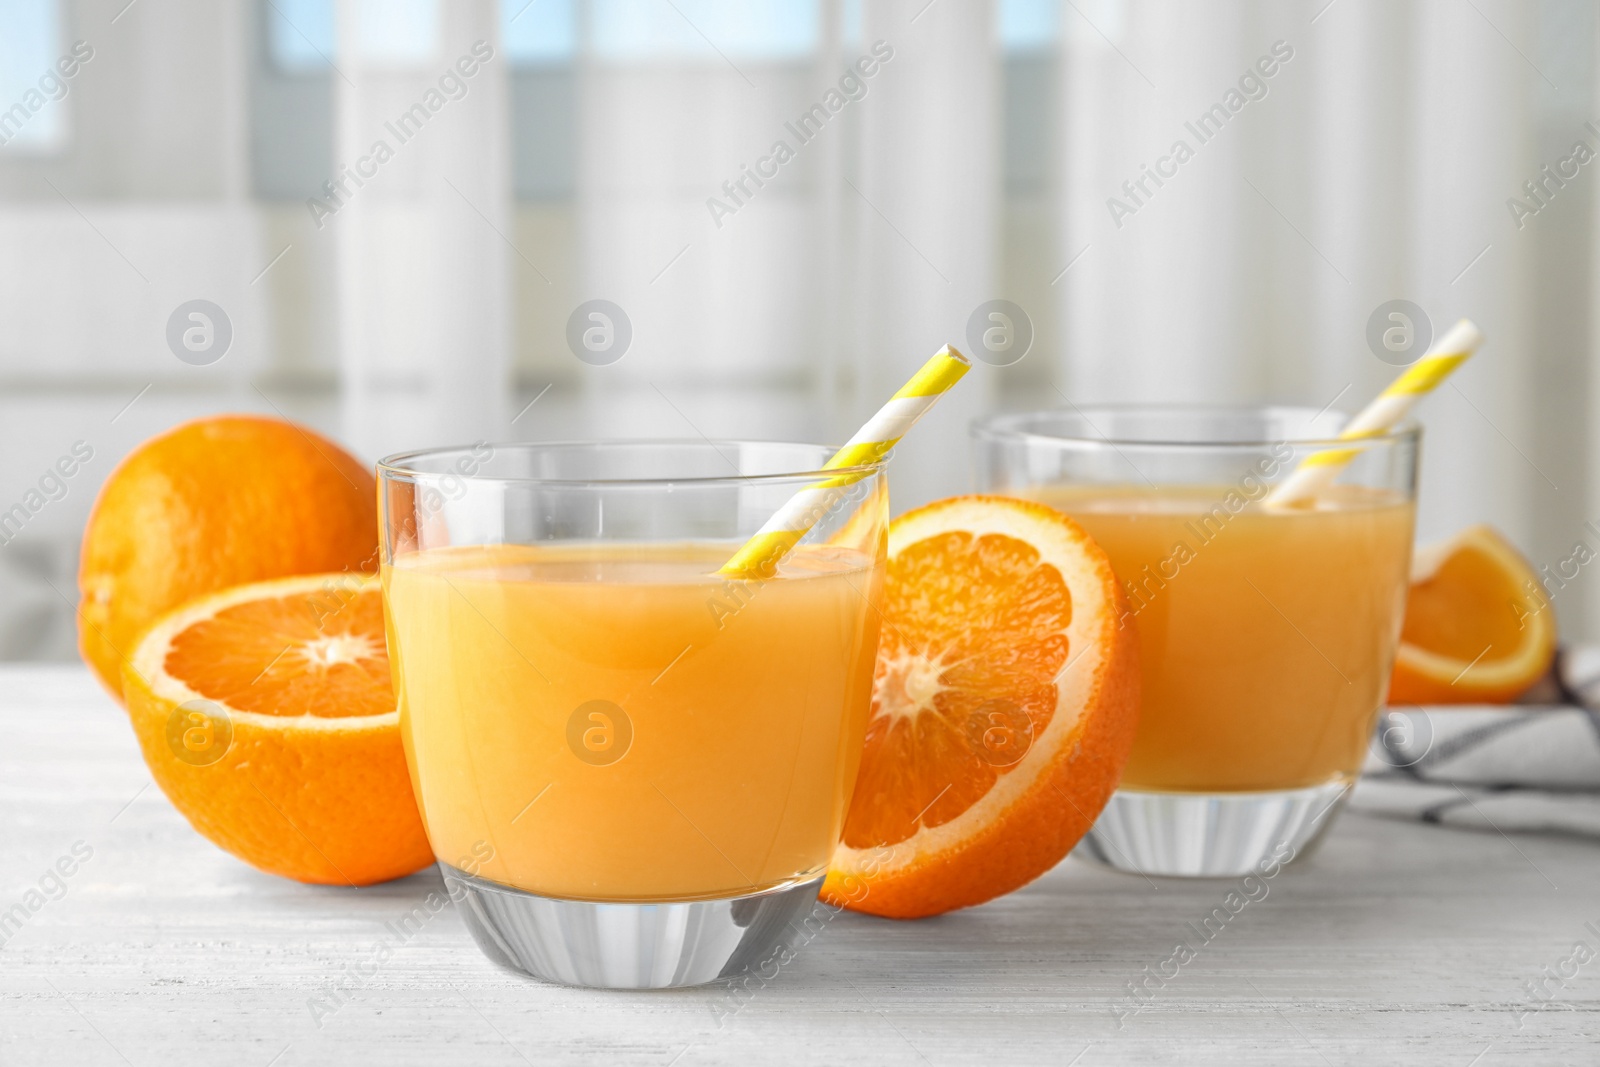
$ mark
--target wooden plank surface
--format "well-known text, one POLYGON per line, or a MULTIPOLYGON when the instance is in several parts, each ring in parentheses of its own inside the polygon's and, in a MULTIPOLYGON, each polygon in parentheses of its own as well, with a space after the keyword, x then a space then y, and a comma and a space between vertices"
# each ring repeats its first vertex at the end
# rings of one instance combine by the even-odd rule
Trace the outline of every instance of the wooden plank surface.
POLYGON ((1285 1064, 1592 1064, 1600 1062, 1600 958, 1570 963, 1579 941, 1600 953, 1600 846, 1568 839, 1445 830, 1345 815, 1316 856, 1283 871, 1207 941, 1194 932, 1236 883, 1140 879, 1072 858, 1032 886, 988 906, 911 924, 841 914, 829 920, 780 973, 736 993, 720 987, 658 993, 587 992, 546 986, 497 970, 481 957, 449 907, 403 941, 389 927, 440 883, 432 872, 364 891, 303 886, 255 872, 198 838, 151 784, 123 715, 80 668, 0 667, 0 910, 44 900, 0 948, 0 1064, 290 1065, 346 1062, 677 1065, 794 1063, 1285 1064), (1146 970, 1174 972, 1137 999, 1128 989, 1146 970), (1195 957, 1165 966, 1180 939, 1195 957), (70 877, 47 877, 64 856, 70 877))

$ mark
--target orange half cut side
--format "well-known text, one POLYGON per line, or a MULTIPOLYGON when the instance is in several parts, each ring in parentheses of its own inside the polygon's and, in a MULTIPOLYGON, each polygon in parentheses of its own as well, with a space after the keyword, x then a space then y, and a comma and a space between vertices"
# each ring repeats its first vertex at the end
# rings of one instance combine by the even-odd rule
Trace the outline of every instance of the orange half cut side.
POLYGON ((1134 739, 1139 689, 1136 629, 1118 622, 1126 606, 1106 555, 1073 520, 1041 504, 1007 498, 969 496, 937 502, 904 515, 890 527, 884 618, 869 727, 856 789, 824 892, 832 903, 900 919, 930 915, 986 901, 1026 884, 1059 862, 1088 829, 1116 786, 1134 739))
POLYGON ((237 586, 196 600, 159 619, 140 641, 123 671, 129 712, 145 758, 160 788, 201 835, 262 870, 311 883, 363 885, 403 876, 433 862, 407 770, 385 644, 381 588, 376 578, 328 573, 237 586))
POLYGON ((1550 667, 1558 640, 1553 608, 1532 567, 1505 538, 1488 526, 1476 524, 1444 542, 1420 548, 1414 562, 1403 627, 1389 693, 1389 702, 1409 704, 1497 703, 1513 700, 1537 682, 1550 667))

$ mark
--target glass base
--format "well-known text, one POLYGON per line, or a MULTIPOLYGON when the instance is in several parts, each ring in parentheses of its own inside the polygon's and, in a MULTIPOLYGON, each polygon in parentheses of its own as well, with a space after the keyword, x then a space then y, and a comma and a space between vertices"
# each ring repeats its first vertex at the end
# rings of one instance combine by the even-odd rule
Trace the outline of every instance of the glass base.
POLYGON ((475 941, 490 959, 509 969, 550 982, 590 988, 646 989, 694 986, 736 976, 789 947, 802 919, 813 908, 823 881, 821 877, 742 897, 698 901, 631 904, 592 902, 544 897, 485 880, 440 862, 439 867, 475 941))
POLYGON ((1119 870, 1158 876, 1237 877, 1305 855, 1316 843, 1351 788, 1348 782, 1331 782, 1320 786, 1288 791, 1221 793, 1164 792, 1118 789, 1079 848, 1086 855, 1119 870))

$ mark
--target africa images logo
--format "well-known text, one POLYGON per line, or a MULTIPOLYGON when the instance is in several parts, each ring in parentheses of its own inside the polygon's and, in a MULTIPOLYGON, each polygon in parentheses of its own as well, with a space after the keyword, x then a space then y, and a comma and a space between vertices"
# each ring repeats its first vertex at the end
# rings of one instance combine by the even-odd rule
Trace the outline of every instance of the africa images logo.
POLYGON ((784 123, 784 128, 795 138, 794 146, 785 138, 776 139, 767 153, 756 159, 754 167, 741 163, 739 176, 722 182, 723 197, 709 197, 706 202, 711 218, 720 230, 724 217, 733 215, 746 205, 765 184, 779 175, 781 168, 798 157, 797 149, 818 137, 831 119, 845 110, 847 105, 864 99, 869 91, 868 83, 895 55, 894 48, 883 39, 872 44, 871 54, 859 57, 838 80, 837 86, 827 89, 820 99, 794 120, 784 123))
POLYGON ((318 230, 323 227, 326 219, 339 213, 368 182, 378 176, 381 167, 395 158, 397 151, 421 133, 425 125, 450 102, 463 99, 471 92, 469 82, 495 55, 493 47, 480 39, 471 46, 470 55, 463 55, 437 79, 437 87, 429 87, 420 99, 383 126, 395 140, 394 146, 385 138, 375 139, 367 153, 356 160, 353 166, 340 163, 335 176, 322 184, 325 198, 309 197, 305 204, 318 230))
POLYGON ((1141 174, 1123 182, 1121 189, 1126 199, 1114 196, 1108 198, 1106 204, 1111 220, 1120 231, 1125 217, 1134 215, 1153 198, 1154 193, 1179 174, 1180 167, 1196 156, 1198 148, 1219 135, 1230 120, 1250 103, 1265 99, 1269 92, 1268 81, 1296 55, 1293 47, 1285 39, 1272 43, 1268 54, 1260 56, 1237 80, 1237 87, 1227 88, 1219 102, 1213 104, 1192 121, 1185 121, 1184 127, 1197 143, 1192 147, 1185 138, 1175 139, 1167 154, 1157 157, 1153 167, 1141 163, 1141 174))

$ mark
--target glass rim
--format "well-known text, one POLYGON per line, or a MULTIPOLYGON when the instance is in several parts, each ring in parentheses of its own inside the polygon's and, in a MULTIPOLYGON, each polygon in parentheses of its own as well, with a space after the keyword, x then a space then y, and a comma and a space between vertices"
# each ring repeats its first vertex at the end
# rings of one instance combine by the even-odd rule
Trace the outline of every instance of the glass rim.
POLYGON ((501 451, 561 451, 657 448, 665 446, 707 449, 720 455, 722 446, 770 446, 815 449, 833 456, 839 447, 811 442, 741 438, 701 438, 572 439, 538 442, 479 442, 463 445, 436 446, 393 453, 377 461, 376 468, 380 479, 435 479, 453 476, 482 484, 577 486, 648 486, 770 483, 815 481, 853 473, 866 476, 883 471, 889 459, 888 453, 873 462, 830 468, 818 467, 758 474, 742 474, 605 478, 601 477, 511 477, 449 470, 431 471, 408 465, 423 457, 473 453, 476 449, 488 447, 492 454, 501 451))
POLYGON ((979 440, 1012 441, 1130 448, 1215 450, 1236 449, 1257 449, 1282 444, 1320 448, 1364 448, 1420 439, 1422 425, 1410 417, 1386 432, 1357 438, 1289 436, 1208 440, 1173 438, 1133 438, 1083 434, 1034 432, 1018 427, 1027 420, 1057 414, 1078 415, 1092 426, 1091 414, 1152 414, 1244 416, 1278 413, 1311 414, 1314 419, 1330 413, 1346 414, 1330 407, 1315 409, 1308 406, 1275 404, 1248 405, 1163 403, 1107 403, 1011 412, 974 420, 970 428, 971 436, 979 440))

